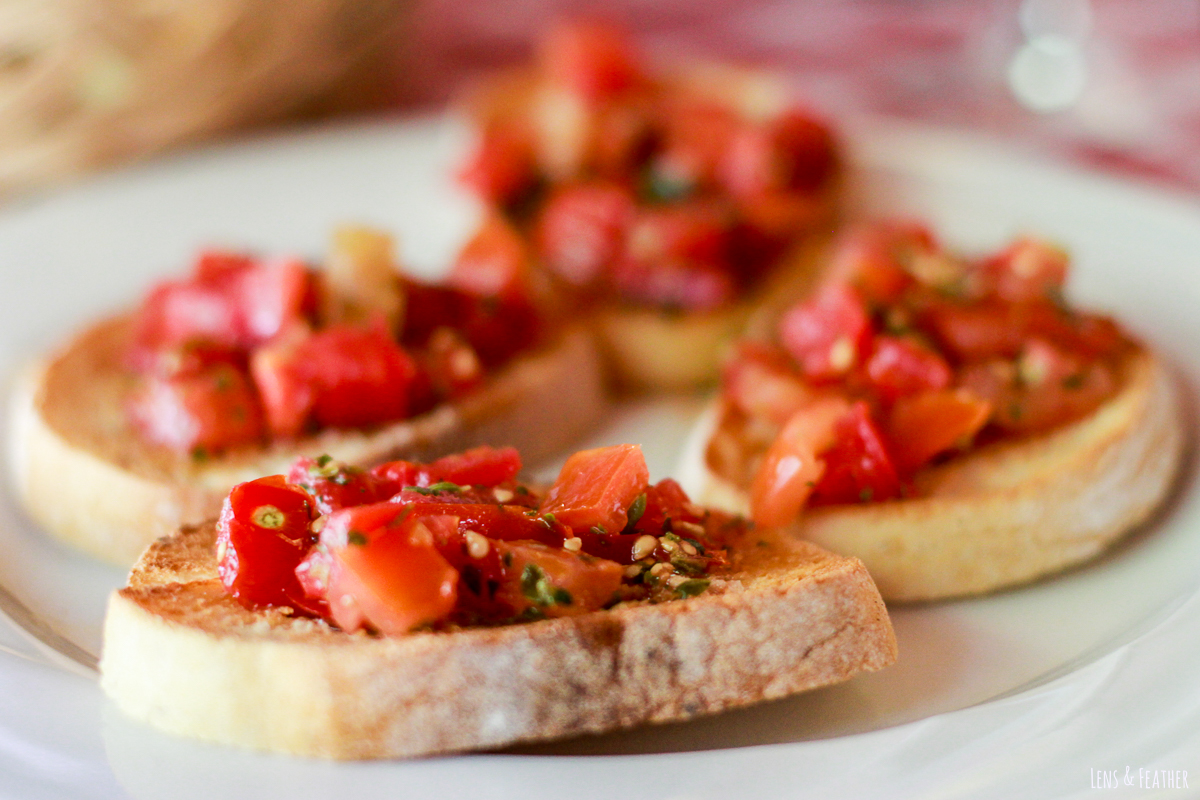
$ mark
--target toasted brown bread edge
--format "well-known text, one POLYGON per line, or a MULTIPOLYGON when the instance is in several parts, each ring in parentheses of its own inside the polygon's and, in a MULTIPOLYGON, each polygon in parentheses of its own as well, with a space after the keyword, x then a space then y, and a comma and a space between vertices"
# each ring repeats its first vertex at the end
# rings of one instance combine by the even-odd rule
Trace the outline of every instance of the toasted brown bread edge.
POLYGON ((863 565, 802 542, 779 542, 755 563, 700 597, 654 605, 637 605, 521 625, 384 638, 345 634, 315 622, 244 610, 224 592, 214 574, 211 524, 155 543, 134 569, 130 586, 110 598, 101 668, 103 688, 125 713, 170 732, 250 748, 338 759, 390 758, 489 748, 682 719, 741 706, 845 680, 861 670, 878 670, 896 660, 896 641, 883 604, 863 565))
MULTIPOLYGON (((983 448, 935 469, 922 478, 929 496, 892 502, 810 509, 787 531, 834 551, 863 560, 887 602, 921 601, 980 594, 1028 582, 1093 558, 1148 518, 1165 501, 1181 465, 1187 435, 1176 386, 1165 365, 1153 353, 1143 350, 1129 361, 1122 390, 1088 417, 1044 435, 983 448)), ((695 493, 700 502, 745 512, 745 494, 704 469, 703 487, 695 493)))
POLYGON ((104 422, 122 414, 119 404, 109 398, 98 412, 88 382, 95 369, 88 363, 93 354, 111 350, 112 338, 121 335, 122 317, 94 325, 45 362, 26 370, 17 381, 11 403, 11 464, 18 493, 27 512, 46 531, 89 554, 124 567, 132 563, 149 543, 185 524, 195 524, 218 514, 223 497, 236 482, 283 471, 295 456, 328 453, 351 463, 369 465, 396 458, 428 459, 481 444, 515 445, 532 464, 547 457, 584 434, 602 417, 607 403, 599 356, 590 336, 580 328, 570 328, 549 345, 512 362, 479 391, 457 403, 444 405, 425 415, 371 432, 330 431, 289 445, 173 471, 139 461, 142 449, 131 444, 132 430, 104 422))

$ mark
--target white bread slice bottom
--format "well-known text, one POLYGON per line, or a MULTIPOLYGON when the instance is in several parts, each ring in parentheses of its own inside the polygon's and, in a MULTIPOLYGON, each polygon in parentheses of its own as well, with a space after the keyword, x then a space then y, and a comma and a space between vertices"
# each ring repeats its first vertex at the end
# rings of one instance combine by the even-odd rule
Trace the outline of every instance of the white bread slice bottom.
MULTIPOLYGON (((887 602, 921 601, 979 594, 1027 582, 1089 560, 1150 517, 1168 495, 1181 464, 1186 435, 1177 388, 1163 363, 1152 353, 1141 349, 1123 365, 1121 390, 1090 415, 1046 434, 985 446, 917 475, 921 497, 897 501, 809 509, 787 531, 842 554, 863 560, 887 602)), ((703 452, 717 412, 713 408, 696 433, 687 463, 704 473, 688 487, 699 502, 745 514, 748 504, 746 493, 706 469, 703 452)))
POLYGON ((215 517, 228 490, 238 482, 285 471, 296 456, 327 453, 347 463, 367 466, 393 459, 427 460, 482 444, 516 446, 531 465, 557 452, 588 431, 602 417, 607 403, 600 359, 590 336, 580 328, 568 328, 540 349, 518 357, 498 371, 476 393, 422 415, 368 431, 328 430, 304 439, 237 451, 201 462, 143 442, 129 423, 124 408, 134 378, 120 366, 131 335, 131 317, 121 316, 97 324, 71 341, 66 348, 20 377, 12 403, 12 465, 19 494, 29 515, 45 530, 89 554, 121 566, 130 566, 149 543, 183 526, 215 517))
POLYGON ((134 568, 128 585, 109 600, 101 668, 103 689, 126 714, 172 733, 249 748, 336 759, 392 758, 488 748, 689 718, 843 681, 861 670, 877 670, 896 660, 896 642, 884 605, 862 564, 802 542, 751 543, 731 573, 699 597, 653 605, 635 604, 573 617, 524 624, 387 638, 339 632, 320 622, 290 618, 275 611, 249 612, 226 594, 216 576, 213 525, 207 524, 155 542, 134 568))

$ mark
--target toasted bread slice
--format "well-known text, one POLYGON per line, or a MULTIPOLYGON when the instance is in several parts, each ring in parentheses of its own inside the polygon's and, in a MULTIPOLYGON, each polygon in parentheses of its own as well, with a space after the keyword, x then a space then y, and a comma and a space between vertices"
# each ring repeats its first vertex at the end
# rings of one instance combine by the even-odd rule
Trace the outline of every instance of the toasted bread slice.
POLYGON ((285 472, 295 456, 327 453, 349 464, 368 465, 399 458, 426 460, 483 443, 518 446, 531 464, 560 450, 599 421, 606 403, 599 357, 590 337, 582 330, 569 328, 541 349, 520 356, 493 375, 481 389, 454 403, 446 404, 420 416, 367 431, 327 430, 313 437, 242 450, 200 461, 146 443, 130 426, 124 408, 133 378, 121 365, 132 330, 131 316, 120 316, 93 326, 20 379, 13 405, 13 464, 20 495, 30 516, 49 532, 90 554, 124 567, 132 563, 149 543, 181 526, 214 517, 233 484, 268 474, 285 472))
POLYGON ((883 668, 896 659, 896 641, 883 604, 862 563, 802 542, 749 543, 729 574, 698 597, 657 604, 632 604, 582 615, 508 626, 419 633, 393 638, 346 634, 321 623, 272 611, 248 612, 225 592, 216 574, 213 524, 183 530, 152 545, 133 569, 128 585, 110 599, 101 667, 103 689, 128 715, 175 734, 250 748, 337 759, 389 758, 488 748, 689 718, 843 681, 858 672, 883 668))
MULTIPOLYGON (((918 474, 919 498, 849 506, 829 506, 807 510, 788 531, 836 552, 863 560, 887 602, 920 601, 979 594, 1027 582, 1091 559, 1148 518, 1164 501, 1180 468, 1186 435, 1177 389, 1164 364, 1150 351, 1140 350, 1123 363, 1121 390, 1088 416, 1048 433, 985 446, 918 474)), ((689 487, 700 502, 738 512, 748 510, 746 493, 702 467, 708 433, 699 430, 687 462, 704 473, 689 487)), ((716 416, 709 414, 706 425, 710 429, 716 416)))

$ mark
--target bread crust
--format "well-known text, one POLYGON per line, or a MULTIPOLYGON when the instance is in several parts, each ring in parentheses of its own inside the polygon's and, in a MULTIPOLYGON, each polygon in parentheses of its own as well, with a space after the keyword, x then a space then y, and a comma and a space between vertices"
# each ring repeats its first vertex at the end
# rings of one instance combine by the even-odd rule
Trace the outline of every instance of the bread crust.
POLYGON ((101 686, 126 714, 172 733, 250 748, 337 759, 395 758, 496 747, 690 718, 843 681, 861 670, 877 670, 896 660, 896 642, 884 605, 860 561, 836 556, 807 543, 783 540, 749 547, 732 574, 698 597, 655 605, 641 604, 521 625, 419 633, 393 638, 344 633, 319 622, 291 618, 275 611, 249 612, 227 595, 216 576, 212 523, 184 530, 151 546, 133 570, 128 587, 111 596, 106 620, 101 686))
MULTIPOLYGON (((1094 558, 1153 514, 1169 494, 1182 462, 1186 433, 1177 387, 1165 365, 1151 351, 1140 349, 1123 364, 1121 391, 1088 416, 1045 434, 986 446, 918 474, 919 498, 849 506, 829 506, 807 510, 787 531, 842 554, 857 557, 867 565, 886 602, 912 602, 980 594, 1025 583, 1094 558)), ((745 493, 704 468, 697 501, 744 513, 749 505, 745 493)))
POLYGON ((496 373, 479 391, 415 418, 364 431, 327 430, 308 438, 241 450, 201 462, 144 442, 130 424, 123 407, 134 378, 120 365, 131 334, 132 316, 124 315, 105 320, 84 331, 59 352, 26 371, 17 382, 12 405, 12 460, 18 492, 29 515, 45 530, 89 554, 124 567, 132 563, 150 542, 182 526, 214 517, 230 487, 239 482, 286 471, 295 456, 327 453, 350 464, 369 465, 397 458, 427 460, 482 444, 517 446, 531 464, 554 454, 591 428, 603 415, 606 403, 600 359, 590 336, 580 328, 567 328, 540 349, 518 357, 496 373))

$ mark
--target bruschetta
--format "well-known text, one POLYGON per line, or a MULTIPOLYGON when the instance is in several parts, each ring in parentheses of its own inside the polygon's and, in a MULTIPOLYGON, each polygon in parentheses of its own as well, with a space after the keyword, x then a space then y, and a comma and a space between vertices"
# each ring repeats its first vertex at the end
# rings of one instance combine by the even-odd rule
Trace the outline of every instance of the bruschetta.
POLYGON ((94 324, 24 375, 14 403, 14 464, 19 493, 30 516, 52 534, 96 557, 128 567, 151 541, 180 527, 213 518, 231 486, 250 477, 281 470, 298 455, 332 454, 351 464, 368 465, 401 457, 425 458, 486 442, 521 445, 534 460, 554 454, 598 420, 606 404, 600 359, 589 335, 577 327, 559 324, 508 276, 483 287, 469 259, 460 259, 449 285, 432 285, 405 277, 395 268, 389 237, 363 228, 339 231, 328 263, 320 271, 296 260, 270 260, 229 253, 202 253, 191 276, 156 286, 138 309, 94 324))
POLYGON ((481 448, 424 465, 396 461, 366 472, 326 459, 300 461, 287 474, 241 484, 230 493, 219 521, 185 529, 150 546, 109 605, 101 663, 102 687, 125 713, 172 733, 243 747, 336 759, 393 758, 483 749, 695 717, 837 682, 895 661, 897 644, 883 604, 862 564, 803 542, 762 537, 737 518, 696 507, 670 478, 651 485, 639 447, 623 445, 573 454, 555 483, 545 491, 515 481, 521 462, 512 450, 481 448))
POLYGON ((830 128, 810 112, 791 105, 783 88, 761 73, 695 65, 669 70, 652 70, 619 31, 599 25, 579 24, 555 27, 543 42, 533 66, 495 78, 465 103, 479 140, 462 171, 463 180, 494 212, 529 242, 540 268, 577 306, 595 309, 601 338, 619 384, 635 389, 686 390, 717 379, 719 348, 737 333, 751 310, 774 296, 775 288, 806 279, 813 242, 833 226, 840 173, 840 148, 830 128))
POLYGON ((949 254, 919 225, 886 222, 848 235, 833 258, 827 283, 814 297, 796 304, 754 339, 743 340, 725 368, 722 391, 691 458, 701 473, 693 487, 703 502, 749 514, 761 526, 784 529, 839 553, 863 559, 887 601, 918 601, 984 593, 1033 580, 1091 559, 1150 516, 1165 500, 1180 466, 1185 436, 1176 386, 1162 360, 1109 319, 1069 308, 1062 293, 1069 263, 1065 251, 1035 239, 1021 239, 986 259, 968 260, 949 254))

